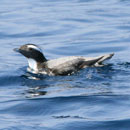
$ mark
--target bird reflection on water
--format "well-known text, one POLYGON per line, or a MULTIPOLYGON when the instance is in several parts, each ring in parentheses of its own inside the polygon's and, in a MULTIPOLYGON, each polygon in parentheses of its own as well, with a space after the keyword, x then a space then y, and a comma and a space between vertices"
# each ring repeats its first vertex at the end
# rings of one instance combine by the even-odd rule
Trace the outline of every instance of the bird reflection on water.
POLYGON ((24 92, 25 97, 28 98, 45 97, 53 97, 62 96, 60 97, 67 96, 74 96, 78 95, 81 96, 98 95, 111 94, 111 90, 109 87, 111 84, 111 82, 107 82, 111 80, 112 80, 112 76, 111 73, 113 73, 113 66, 112 64, 108 64, 107 66, 96 68, 88 68, 77 73, 73 75, 67 76, 52 76, 32 74, 33 73, 25 72, 27 73, 21 76, 24 80, 23 85, 29 87, 24 92), (78 78, 80 75, 80 79, 78 78), (82 80, 82 81, 79 80, 83 79, 82 80), (106 80, 107 78, 107 81, 106 80))

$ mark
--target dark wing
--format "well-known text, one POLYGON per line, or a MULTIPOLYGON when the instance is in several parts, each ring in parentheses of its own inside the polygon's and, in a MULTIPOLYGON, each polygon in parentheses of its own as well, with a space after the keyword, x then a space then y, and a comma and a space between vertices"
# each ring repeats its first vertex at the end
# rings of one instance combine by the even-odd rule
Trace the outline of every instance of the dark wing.
POLYGON ((80 66, 86 61, 82 58, 76 58, 78 59, 74 59, 68 62, 63 63, 58 65, 59 66, 55 66, 55 67, 51 69, 52 73, 56 75, 67 75, 72 73, 75 72, 80 69, 80 66))
POLYGON ((79 59, 79 57, 70 61, 68 61, 58 65, 59 66, 55 66, 55 67, 51 69, 52 73, 56 75, 67 75, 75 72, 79 70, 79 69, 86 68, 86 67, 94 65, 94 64, 102 58, 102 55, 101 57, 90 59, 85 60, 87 59, 83 57, 80 57, 79 59))

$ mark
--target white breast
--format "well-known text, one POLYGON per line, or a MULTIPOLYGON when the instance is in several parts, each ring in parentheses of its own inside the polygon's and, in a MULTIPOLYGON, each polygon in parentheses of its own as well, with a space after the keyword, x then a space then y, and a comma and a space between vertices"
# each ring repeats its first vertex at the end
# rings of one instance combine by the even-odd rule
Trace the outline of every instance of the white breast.
POLYGON ((37 65, 37 63, 34 59, 28 58, 28 62, 29 66, 32 70, 37 71, 38 70, 37 65))

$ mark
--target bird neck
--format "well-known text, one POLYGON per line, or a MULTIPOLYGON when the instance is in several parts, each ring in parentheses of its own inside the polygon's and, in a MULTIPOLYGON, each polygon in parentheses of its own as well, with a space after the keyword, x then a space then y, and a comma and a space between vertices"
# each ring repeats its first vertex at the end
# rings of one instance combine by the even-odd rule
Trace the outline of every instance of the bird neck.
POLYGON ((38 71, 42 66, 43 68, 43 63, 47 61, 47 59, 44 59, 43 61, 43 59, 39 61, 34 60, 36 59, 28 58, 28 61, 29 69, 35 71, 33 72, 38 72, 38 71))
POLYGON ((40 54, 34 56, 35 61, 38 63, 42 63, 47 61, 47 60, 43 54, 42 53, 38 53, 40 54))

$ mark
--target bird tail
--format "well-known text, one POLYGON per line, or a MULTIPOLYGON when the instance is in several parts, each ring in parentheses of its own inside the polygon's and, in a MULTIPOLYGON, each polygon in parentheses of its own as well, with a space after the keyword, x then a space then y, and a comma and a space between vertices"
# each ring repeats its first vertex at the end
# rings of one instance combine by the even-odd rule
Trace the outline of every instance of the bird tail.
POLYGON ((102 58, 95 63, 95 66, 103 66, 103 62, 112 58, 114 54, 115 53, 110 53, 112 54, 106 54, 101 56, 102 58))
POLYGON ((84 63, 79 67, 84 68, 85 68, 89 66, 94 66, 99 67, 104 66, 103 63, 105 61, 111 58, 114 54, 115 53, 110 53, 112 54, 108 54, 97 57, 93 58, 92 57, 88 58, 86 58, 84 63))

